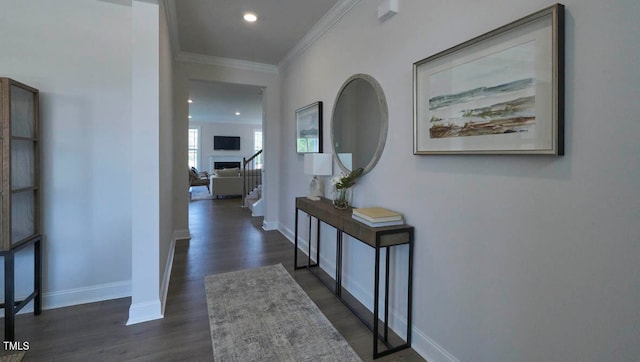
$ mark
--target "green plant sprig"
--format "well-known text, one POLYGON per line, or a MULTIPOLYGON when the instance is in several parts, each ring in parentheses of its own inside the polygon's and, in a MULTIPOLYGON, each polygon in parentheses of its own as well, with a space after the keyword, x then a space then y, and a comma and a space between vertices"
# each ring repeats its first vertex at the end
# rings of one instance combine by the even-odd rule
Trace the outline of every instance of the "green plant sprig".
POLYGON ((332 180, 332 182, 337 189, 344 189, 349 188, 355 185, 357 179, 362 176, 363 168, 359 168, 352 171, 346 175, 343 174, 341 177, 337 177, 332 180))

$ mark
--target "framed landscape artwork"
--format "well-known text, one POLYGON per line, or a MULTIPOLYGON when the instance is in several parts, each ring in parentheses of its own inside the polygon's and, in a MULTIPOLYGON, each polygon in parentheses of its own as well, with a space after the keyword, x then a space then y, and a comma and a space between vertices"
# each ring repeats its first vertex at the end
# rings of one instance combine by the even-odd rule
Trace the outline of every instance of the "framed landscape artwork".
POLYGON ((322 102, 318 101, 295 111, 296 125, 296 149, 298 154, 309 153, 315 153, 322 152, 322 102))
POLYGON ((564 154, 564 49, 564 6, 557 4, 417 62, 413 64, 414 84, 414 154, 537 154, 560 155, 564 154))

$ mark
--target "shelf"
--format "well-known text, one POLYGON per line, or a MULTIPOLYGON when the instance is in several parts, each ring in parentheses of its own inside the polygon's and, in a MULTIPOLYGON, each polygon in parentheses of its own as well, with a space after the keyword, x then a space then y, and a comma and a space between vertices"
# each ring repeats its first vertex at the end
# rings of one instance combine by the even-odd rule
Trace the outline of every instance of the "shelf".
POLYGON ((15 316, 19 310, 32 300, 34 304, 34 314, 41 314, 41 249, 42 239, 40 227, 40 197, 39 186, 40 182, 39 165, 40 148, 39 137, 39 90, 9 78, 0 78, 0 149, 2 181, 0 188, 0 254, 3 258, 4 268, 4 303, 0 304, 4 311, 4 341, 15 341, 15 316), (33 293, 25 300, 19 301, 15 300, 15 263, 23 261, 15 255, 29 245, 33 245, 34 271, 33 293))

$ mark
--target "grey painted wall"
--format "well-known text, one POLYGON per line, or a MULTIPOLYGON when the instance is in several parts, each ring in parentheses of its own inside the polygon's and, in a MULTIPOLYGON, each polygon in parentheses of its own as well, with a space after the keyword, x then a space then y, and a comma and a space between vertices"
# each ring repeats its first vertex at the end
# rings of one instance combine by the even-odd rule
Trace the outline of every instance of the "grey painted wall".
MULTIPOLYGON (((640 356, 640 222, 640 141, 640 87, 640 82, 639 3, 634 0, 571 0, 566 2, 566 153, 565 157, 491 156, 412 156, 412 63, 550 5, 542 0, 463 0, 459 1, 401 1, 400 13, 381 24, 376 17, 378 1, 361 1, 338 24, 282 70, 282 140, 292 137, 294 109, 317 100, 324 101, 328 121, 336 93, 345 79, 356 73, 368 73, 380 82, 389 104, 389 130, 386 147, 378 164, 354 189, 356 206, 384 206, 404 213, 407 221, 416 227, 414 299, 414 348, 431 361, 460 360, 487 361, 565 361, 638 360, 640 356)), ((305 194, 309 178, 301 172, 303 162, 291 143, 282 142, 282 164, 293 165, 280 172, 280 229, 291 238, 294 225, 294 197, 305 194)), ((345 246, 346 284, 362 298, 371 298, 373 251, 353 241, 345 246)), ((332 233, 328 228, 322 251, 328 262, 333 256, 332 233)), ((407 254, 400 251, 394 260, 399 264, 407 254)), ((404 322, 395 315, 393 323, 400 327, 404 322)), ((327 136, 323 147, 331 149, 327 136)))

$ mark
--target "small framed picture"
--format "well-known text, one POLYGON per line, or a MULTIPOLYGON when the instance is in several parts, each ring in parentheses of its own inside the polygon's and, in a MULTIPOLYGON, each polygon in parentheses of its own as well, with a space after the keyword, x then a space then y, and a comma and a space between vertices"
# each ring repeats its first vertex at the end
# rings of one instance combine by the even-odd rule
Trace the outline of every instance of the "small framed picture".
POLYGON ((564 7, 559 3, 417 62, 413 64, 414 86, 414 154, 530 154, 563 155, 564 149, 564 7))
POLYGON ((298 154, 323 152, 322 147, 323 140, 322 117, 322 102, 318 101, 295 111, 296 125, 296 150, 298 154))

